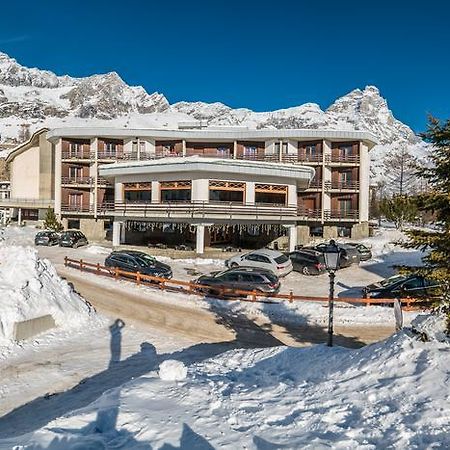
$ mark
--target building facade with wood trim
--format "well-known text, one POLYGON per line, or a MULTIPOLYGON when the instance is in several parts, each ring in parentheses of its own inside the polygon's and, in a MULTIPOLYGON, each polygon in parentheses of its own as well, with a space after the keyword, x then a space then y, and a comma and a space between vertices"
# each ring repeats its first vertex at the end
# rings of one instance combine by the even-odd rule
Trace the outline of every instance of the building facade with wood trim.
MULTIPOLYGON (((119 239, 126 242, 129 236, 138 235, 133 229, 152 228, 158 240, 165 235, 156 231, 175 223, 179 229, 187 228, 191 234, 197 225, 205 227, 206 244, 221 243, 211 233, 222 237, 222 243, 237 243, 230 236, 230 228, 243 234, 257 233, 254 226, 272 227, 271 238, 278 233, 290 235, 291 248, 295 233, 301 242, 311 233, 320 234, 327 238, 343 235, 362 237, 368 234, 369 188, 369 151, 377 142, 369 132, 353 131, 287 129, 283 130, 223 128, 176 129, 62 128, 42 131, 33 144, 44 146, 52 165, 50 177, 46 174, 46 180, 52 179, 52 204, 66 227, 79 228, 92 239, 102 239, 108 229, 116 229, 120 228, 119 239), (223 217, 219 217, 219 209, 223 209, 223 217)), ((22 144, 7 159, 16 171, 20 171, 21 155, 31 149, 22 144)), ((11 179, 13 193, 15 184, 28 181, 11 179)), ((37 193, 36 188, 21 190, 37 193)), ((151 239, 149 231, 143 239, 151 239)))

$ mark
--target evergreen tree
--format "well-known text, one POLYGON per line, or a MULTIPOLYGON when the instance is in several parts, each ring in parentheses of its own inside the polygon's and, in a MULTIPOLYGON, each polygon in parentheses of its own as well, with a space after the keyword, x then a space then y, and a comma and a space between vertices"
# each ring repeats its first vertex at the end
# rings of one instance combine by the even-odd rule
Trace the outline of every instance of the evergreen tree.
POLYGON ((46 213, 46 215, 44 221, 44 227, 45 229, 52 230, 58 232, 62 230, 63 228, 62 224, 59 222, 53 209, 49 207, 46 213))
POLYGON ((439 307, 447 314, 448 320, 447 325, 450 333, 450 119, 443 123, 436 119, 430 117, 427 132, 421 136, 434 146, 431 154, 432 166, 421 170, 420 176, 428 181, 428 190, 418 196, 417 203, 419 210, 425 213, 432 214, 435 219, 436 230, 412 230, 407 232, 411 241, 404 246, 408 248, 414 248, 429 251, 423 259, 425 267, 420 271, 426 276, 439 282, 441 286, 442 301, 439 307))
POLYGON ((415 199, 406 195, 395 195, 390 198, 385 198, 380 201, 380 210, 387 220, 394 222, 397 229, 402 230, 405 222, 411 222, 415 220, 418 212, 415 199))

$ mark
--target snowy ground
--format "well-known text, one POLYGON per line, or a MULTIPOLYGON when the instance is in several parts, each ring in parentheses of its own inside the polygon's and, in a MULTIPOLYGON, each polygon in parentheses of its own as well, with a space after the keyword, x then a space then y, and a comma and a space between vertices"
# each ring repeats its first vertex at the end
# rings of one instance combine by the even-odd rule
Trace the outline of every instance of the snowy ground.
MULTIPOLYGON (((90 312, 88 322, 76 319, 81 303, 76 308, 58 307, 61 327, 25 343, 5 345, 0 366, 0 449, 31 450, 159 449, 211 450, 216 448, 235 449, 386 449, 444 449, 450 447, 450 418, 448 381, 450 377, 450 345, 441 330, 443 323, 427 320, 421 328, 439 339, 423 343, 408 331, 399 333, 386 341, 355 350, 320 345, 303 349, 283 347, 264 349, 236 349, 236 343, 197 343, 185 338, 100 317, 90 312)), ((16 247, 4 247, 3 264, 0 268, 1 304, 29 306, 18 310, 19 315, 54 308, 64 298, 68 303, 80 301, 54 273, 50 265, 35 258, 33 250, 16 247)), ((393 247, 390 241, 399 237, 395 231, 387 231, 370 241, 376 258, 358 268, 339 272, 340 293, 354 292, 359 286, 390 274, 392 264, 417 263, 421 255, 416 252, 406 252, 393 247)), ((290 305, 245 305, 215 301, 214 305, 232 309, 244 308, 246 313, 266 314, 274 320, 319 320, 326 315, 325 309, 314 304, 290 305)), ((392 311, 388 308, 342 306, 336 310, 337 320, 359 323, 392 319, 392 311)), ((39 252, 61 265, 63 254, 101 262, 109 251, 98 245, 83 249, 40 248, 39 252)), ((313 296, 328 286, 326 277, 311 278, 292 273, 285 281, 286 288, 301 286, 313 296)), ((186 269, 204 272, 217 269, 221 261, 171 260, 177 276, 191 278, 186 269)), ((6 245, 32 244, 35 230, 9 228, 6 233, 6 245)), ((212 302, 173 293, 167 300, 197 308, 210 306, 212 302)), ((162 296, 156 291, 102 278, 100 283, 116 283, 117 289, 140 290, 148 295, 162 296)), ((6 323, 17 317, 8 312, 6 323)))

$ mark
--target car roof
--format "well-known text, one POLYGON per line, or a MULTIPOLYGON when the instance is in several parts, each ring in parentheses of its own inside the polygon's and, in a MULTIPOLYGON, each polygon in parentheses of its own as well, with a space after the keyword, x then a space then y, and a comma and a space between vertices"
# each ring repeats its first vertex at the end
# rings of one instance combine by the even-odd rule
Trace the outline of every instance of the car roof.
POLYGON ((118 251, 114 251, 110 254, 121 254, 133 256, 152 256, 142 251, 130 250, 116 250, 118 251))
POLYGON ((254 250, 246 254, 259 254, 270 257, 275 258, 280 256, 284 254, 282 252, 266 248, 261 248, 263 249, 254 250))
POLYGON ((227 272, 245 272, 249 273, 266 274, 270 274, 275 275, 272 271, 267 269, 261 268, 252 267, 240 266, 241 267, 231 268, 223 272, 229 273, 227 272))
POLYGON ((323 253, 313 248, 309 248, 309 247, 307 248, 302 248, 295 250, 292 252, 290 252, 290 254, 295 253, 301 253, 310 255, 315 256, 319 256, 323 255, 323 253))

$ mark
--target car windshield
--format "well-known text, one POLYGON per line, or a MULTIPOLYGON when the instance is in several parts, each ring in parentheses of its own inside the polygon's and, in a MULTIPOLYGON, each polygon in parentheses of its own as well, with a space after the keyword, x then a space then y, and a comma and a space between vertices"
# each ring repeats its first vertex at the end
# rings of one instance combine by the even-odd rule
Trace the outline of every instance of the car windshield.
POLYGON ((278 280, 277 276, 276 275, 271 273, 267 273, 266 275, 265 273, 266 278, 272 283, 276 283, 278 280))
POLYGON ((381 281, 380 284, 381 286, 386 287, 391 286, 396 283, 405 279, 407 277, 400 275, 396 275, 381 281))
POLYGON ((151 266, 155 265, 156 260, 152 257, 144 254, 145 255, 140 255, 135 258, 143 265, 146 266, 151 266))
POLYGON ((283 254, 276 258, 274 258, 274 259, 277 264, 281 264, 285 263, 290 259, 285 255, 283 254))

